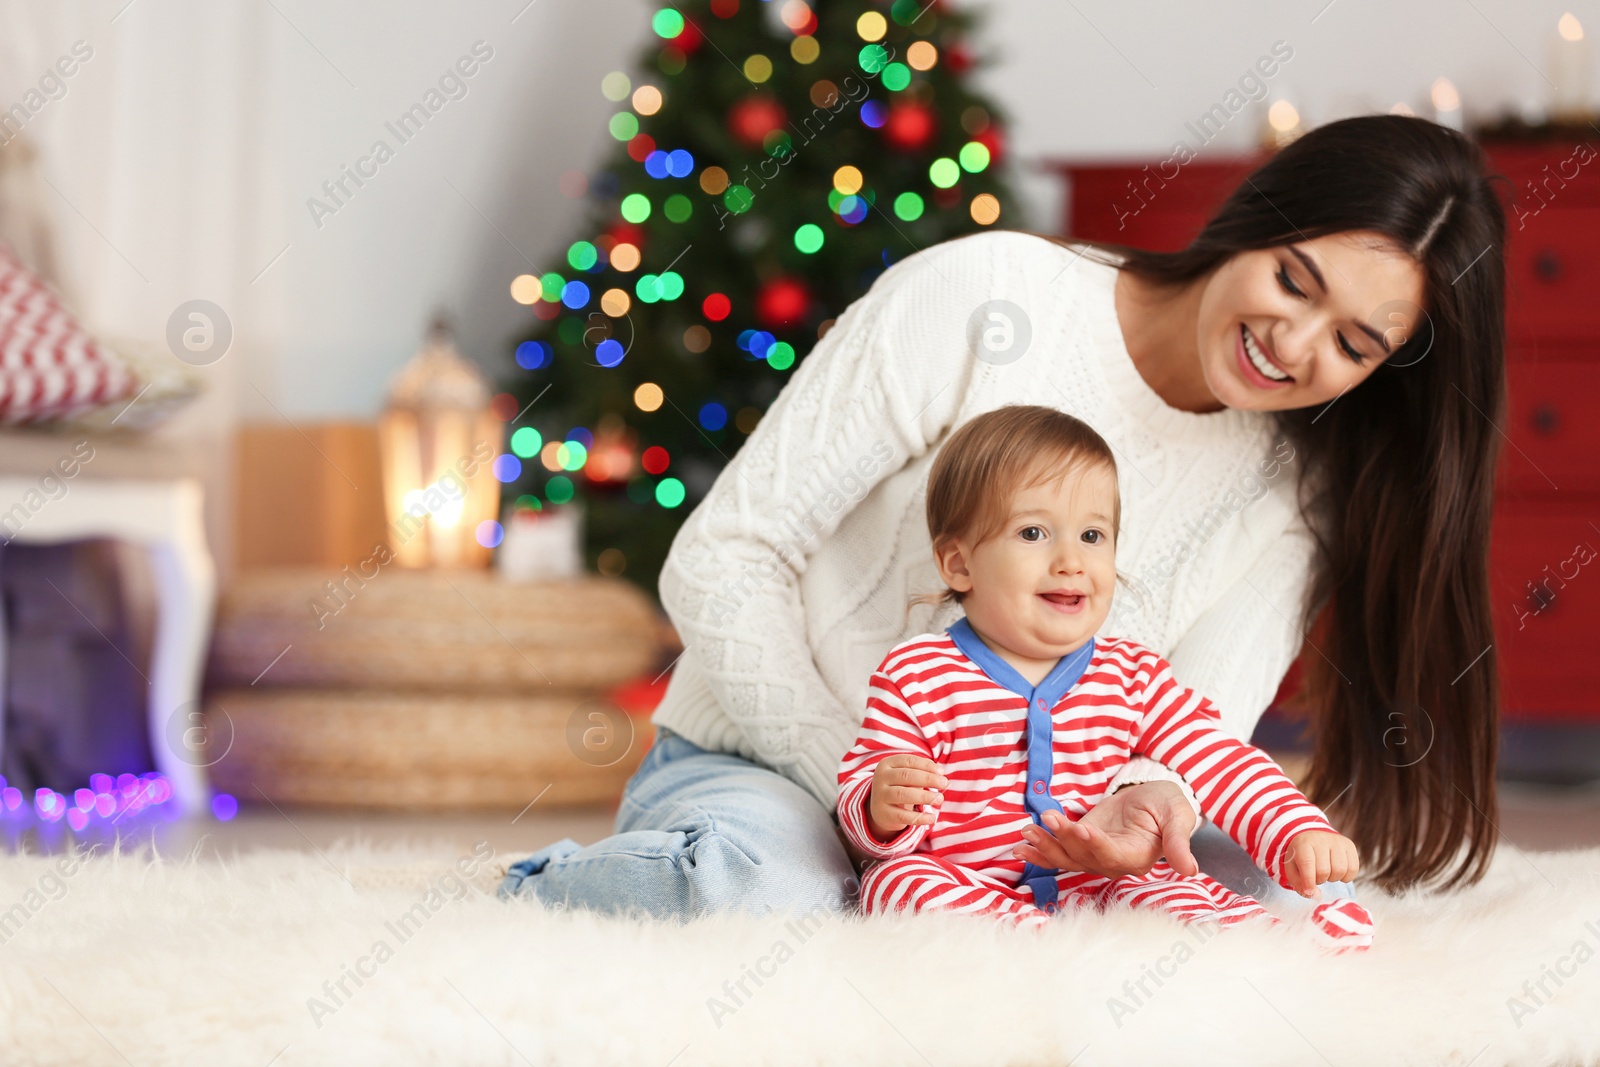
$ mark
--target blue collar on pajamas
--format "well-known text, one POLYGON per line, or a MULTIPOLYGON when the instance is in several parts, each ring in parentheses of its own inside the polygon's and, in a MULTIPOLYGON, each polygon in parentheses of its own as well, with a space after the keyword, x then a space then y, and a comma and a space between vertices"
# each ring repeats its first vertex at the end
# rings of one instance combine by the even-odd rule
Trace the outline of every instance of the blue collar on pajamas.
MULTIPOLYGON (((1024 805, 1036 824, 1042 824, 1041 815, 1046 810, 1062 812, 1062 806, 1049 792, 1053 777, 1053 727, 1051 711, 1060 700, 1079 680, 1093 656, 1095 644, 1092 636, 1080 649, 1062 657, 1037 686, 1030 685, 1017 670, 986 645, 963 617, 948 627, 947 632, 959 650, 992 680, 1023 698, 1027 706, 1027 778, 1024 789, 1024 805)), ((1056 870, 1027 863, 1019 881, 1031 887, 1036 905, 1047 911, 1054 911, 1057 903, 1056 870)))
POLYGON ((1056 665, 1036 687, 1032 685, 1012 666, 985 644, 972 629, 967 619, 963 617, 947 627, 947 632, 960 650, 994 681, 1028 701, 1030 709, 1037 707, 1042 699, 1046 711, 1051 710, 1081 677, 1093 655, 1095 646, 1093 637, 1078 650, 1060 659, 1056 665))

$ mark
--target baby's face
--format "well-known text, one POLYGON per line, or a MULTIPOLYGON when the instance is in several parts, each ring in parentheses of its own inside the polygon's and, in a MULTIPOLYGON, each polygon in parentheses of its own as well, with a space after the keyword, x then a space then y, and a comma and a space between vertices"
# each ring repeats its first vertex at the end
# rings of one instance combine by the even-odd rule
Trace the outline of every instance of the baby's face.
POLYGON ((1009 518, 998 535, 974 547, 963 543, 955 566, 944 577, 951 586, 966 595, 962 603, 971 625, 985 637, 1026 658, 1049 661, 1077 650, 1101 627, 1109 613, 1115 586, 1115 548, 1112 523, 1117 489, 1114 473, 1104 466, 1095 466, 1020 492, 1012 499, 1009 518))

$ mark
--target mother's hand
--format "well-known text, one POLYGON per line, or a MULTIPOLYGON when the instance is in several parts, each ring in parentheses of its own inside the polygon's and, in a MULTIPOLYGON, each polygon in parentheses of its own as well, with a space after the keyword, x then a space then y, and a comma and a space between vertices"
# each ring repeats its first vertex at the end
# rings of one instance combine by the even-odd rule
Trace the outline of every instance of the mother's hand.
POLYGON ((1195 812, 1177 785, 1169 781, 1156 781, 1126 787, 1103 799, 1077 821, 1055 812, 1044 813, 1045 828, 1031 824, 1022 831, 1025 841, 1014 850, 1015 856, 1040 867, 1097 874, 1110 878, 1147 873, 1162 855, 1179 874, 1192 877, 1199 869, 1189 847, 1189 838, 1196 822, 1195 812))

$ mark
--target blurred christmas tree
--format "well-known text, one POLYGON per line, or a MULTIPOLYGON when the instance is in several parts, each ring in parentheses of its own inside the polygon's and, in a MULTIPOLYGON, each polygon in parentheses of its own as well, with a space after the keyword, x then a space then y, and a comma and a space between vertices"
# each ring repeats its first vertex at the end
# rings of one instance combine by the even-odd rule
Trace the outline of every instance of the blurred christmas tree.
POLYGON ((1002 116, 969 89, 971 17, 937 0, 895 0, 891 3, 784 0, 688 0, 655 11, 652 42, 635 77, 612 72, 600 86, 606 98, 624 105, 609 121, 610 134, 620 143, 615 160, 588 180, 589 220, 556 270, 516 278, 510 289, 540 320, 516 349, 517 373, 506 386, 521 408, 539 398, 514 430, 510 447, 525 462, 506 490, 514 509, 583 504, 587 563, 605 574, 625 573, 652 592, 673 535, 811 347, 890 264, 922 248, 996 223, 1014 204, 996 170, 1002 154, 1002 116))

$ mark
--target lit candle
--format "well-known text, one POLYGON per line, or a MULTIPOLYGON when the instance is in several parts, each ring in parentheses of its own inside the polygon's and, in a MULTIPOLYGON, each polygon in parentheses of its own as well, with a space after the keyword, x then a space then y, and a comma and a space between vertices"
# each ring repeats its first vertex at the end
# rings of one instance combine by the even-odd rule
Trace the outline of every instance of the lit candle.
POLYGON ((1571 121, 1584 121, 1587 109, 1587 55, 1581 24, 1571 12, 1562 15, 1558 23, 1558 36, 1553 46, 1552 79, 1554 86, 1551 111, 1554 119, 1571 121))
POLYGON ((1267 125, 1263 139, 1264 145, 1272 149, 1282 148, 1296 139, 1304 132, 1299 111, 1288 99, 1280 97, 1272 102, 1267 111, 1267 125))
POLYGON ((1460 97, 1456 88, 1448 78, 1440 77, 1432 85, 1431 100, 1435 115, 1435 121, 1439 124, 1458 131, 1463 129, 1463 121, 1460 97))

